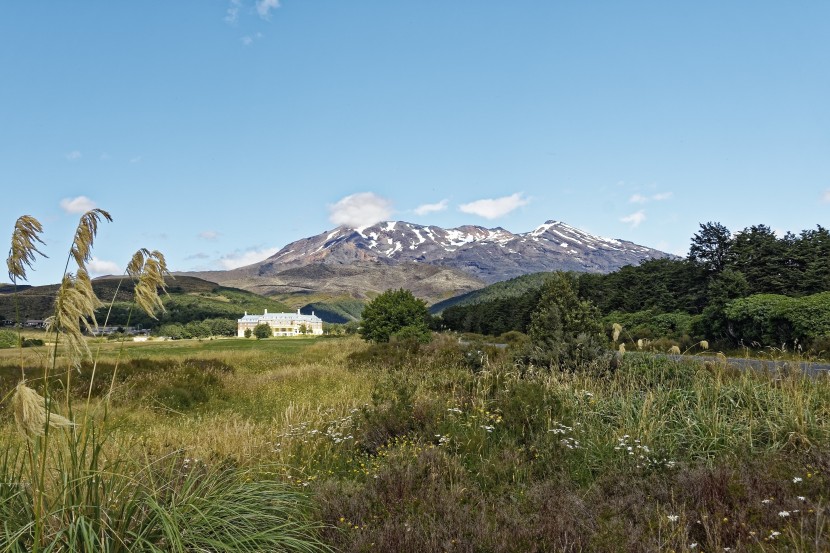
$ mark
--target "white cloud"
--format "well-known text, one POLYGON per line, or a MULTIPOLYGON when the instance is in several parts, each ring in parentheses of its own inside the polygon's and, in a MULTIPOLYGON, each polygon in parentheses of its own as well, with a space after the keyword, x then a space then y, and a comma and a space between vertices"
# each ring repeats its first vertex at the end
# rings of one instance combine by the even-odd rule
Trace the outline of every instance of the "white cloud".
POLYGON ((477 215, 489 219, 494 219, 503 216, 520 207, 528 204, 529 200, 523 196, 523 193, 515 193, 511 195, 494 199, 482 199, 458 206, 461 212, 477 215))
POLYGON ((824 203, 830 203, 830 187, 823 192, 823 193, 821 198, 824 203))
POLYGON ((646 220, 646 215, 644 210, 640 210, 636 212, 624 217, 619 220, 622 222, 628 224, 630 224, 632 228, 636 228, 643 222, 646 220))
POLYGON ((205 240, 212 241, 218 239, 219 233, 215 231, 211 230, 206 230, 208 231, 203 231, 198 234, 198 237, 205 240))
POLYGON ((651 196, 645 196, 641 194, 637 193, 633 194, 629 199, 629 203, 633 203, 644 204, 650 201, 664 201, 669 199, 673 196, 673 192, 666 192, 662 193, 658 193, 651 196))
POLYGON ((142 160, 142 156, 137 156, 133 158, 128 161, 132 164, 138 163, 142 160))
POLYGON ((253 38, 249 36, 245 36, 240 39, 243 44, 243 45, 248 46, 252 44, 253 42, 253 38))
POLYGON ((262 261, 278 252, 280 248, 272 247, 273 248, 253 249, 242 252, 237 251, 223 256, 218 260, 223 269, 228 270, 248 265, 262 261))
POLYGON ((81 158, 82 156, 81 152, 76 150, 65 154, 65 158, 70 161, 75 161, 81 158))
POLYGON ((265 19, 269 18, 270 12, 273 9, 279 8, 280 4, 279 0, 257 0, 256 5, 256 10, 260 17, 265 19))
POLYGON ((370 192, 363 192, 344 197, 336 203, 328 206, 329 212, 329 220, 339 226, 344 225, 350 227, 365 227, 389 219, 393 212, 391 201, 370 192))
POLYGON ((75 198, 65 198, 60 201, 60 206, 66 213, 73 214, 82 214, 95 208, 96 206, 95 202, 85 196, 79 196, 75 198))
POLYGON ((124 272, 122 268, 116 263, 112 261, 101 260, 93 256, 87 264, 87 268, 92 276, 113 275, 118 275, 124 272))
POLYGON ((449 202, 446 198, 440 201, 440 202, 432 204, 424 204, 418 207, 414 210, 415 214, 420 215, 426 215, 430 213, 442 211, 447 210, 449 202))

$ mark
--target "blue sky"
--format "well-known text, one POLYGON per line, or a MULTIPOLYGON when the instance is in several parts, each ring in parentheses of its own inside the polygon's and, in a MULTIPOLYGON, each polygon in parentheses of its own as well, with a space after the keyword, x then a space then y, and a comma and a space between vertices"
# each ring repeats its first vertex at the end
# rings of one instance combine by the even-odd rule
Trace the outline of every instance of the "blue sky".
POLYGON ((100 229, 93 267, 102 274, 120 270, 139 247, 162 250, 173 270, 229 268, 262 259, 289 242, 347 223, 358 225, 379 218, 445 226, 476 224, 523 232, 553 218, 600 235, 626 239, 682 255, 700 222, 719 221, 734 231, 762 222, 783 233, 830 225, 830 2, 811 2, 471 1, 198 0, 115 2, 103 1, 5 3, 0 21, 0 221, 9 239, 16 217, 30 213, 44 223, 47 259, 37 261, 30 283, 58 282, 79 211, 95 205, 111 212, 115 220, 100 229))

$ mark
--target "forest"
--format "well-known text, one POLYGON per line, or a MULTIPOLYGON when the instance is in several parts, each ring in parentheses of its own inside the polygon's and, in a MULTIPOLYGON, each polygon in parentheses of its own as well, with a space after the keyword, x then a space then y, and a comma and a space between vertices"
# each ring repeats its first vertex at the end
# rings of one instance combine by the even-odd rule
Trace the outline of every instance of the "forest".
MULTIPOLYGON (((751 226, 735 233, 719 223, 709 222, 701 225, 692 238, 686 258, 653 259, 606 274, 573 274, 579 297, 598 307, 609 328, 612 323, 620 323, 633 339, 671 339, 683 344, 705 339, 726 347, 745 345, 808 348, 823 352, 830 349, 830 231, 823 227, 778 236, 774 230, 764 225, 751 226)), ((525 291, 526 279, 516 279, 520 293, 513 293, 509 283, 502 283, 500 296, 488 295, 486 300, 453 305, 442 312, 440 323, 446 329, 496 336, 511 331, 526 332, 542 293, 543 285, 525 291)))

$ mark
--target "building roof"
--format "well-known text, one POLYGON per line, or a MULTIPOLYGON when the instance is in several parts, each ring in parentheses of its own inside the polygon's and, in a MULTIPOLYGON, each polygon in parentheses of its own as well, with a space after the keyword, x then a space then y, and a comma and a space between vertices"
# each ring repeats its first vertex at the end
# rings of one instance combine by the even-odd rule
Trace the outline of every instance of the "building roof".
POLYGON ((289 322, 293 321, 302 322, 314 322, 312 323, 322 322, 322 319, 313 314, 309 315, 294 313, 268 313, 266 309, 265 314, 259 315, 246 313, 242 318, 238 319, 238 323, 259 323, 263 322, 267 323, 272 321, 277 322, 289 322))

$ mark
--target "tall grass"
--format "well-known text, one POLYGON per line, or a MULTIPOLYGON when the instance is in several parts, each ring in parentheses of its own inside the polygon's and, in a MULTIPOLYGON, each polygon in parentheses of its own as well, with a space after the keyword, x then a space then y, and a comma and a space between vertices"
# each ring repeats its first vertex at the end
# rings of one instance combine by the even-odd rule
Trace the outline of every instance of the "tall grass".
MULTIPOLYGON (((274 480, 252 477, 252 473, 229 466, 198 464, 177 450, 154 456, 145 449, 113 438, 109 422, 110 399, 116 382, 121 350, 111 371, 109 389, 104 401, 93 404, 93 391, 101 388, 97 354, 93 357, 83 332, 98 325, 93 312, 102 304, 94 293, 86 268, 100 221, 112 221, 108 213, 97 208, 82 216, 67 257, 66 271, 57 294, 54 316, 48 320, 53 352, 38 371, 27 371, 21 354, 21 377, 11 401, 20 438, 7 440, 0 455, 0 551, 319 551, 328 549, 314 537, 321 526, 310 519, 308 505, 303 495, 274 480), (73 376, 85 358, 92 358, 84 404, 75 406, 73 376), (53 385, 62 384, 67 418, 57 414, 53 385), (44 395, 38 394, 25 379, 34 372, 41 373, 36 385, 44 395), (60 359, 68 360, 66 370, 59 370, 60 359), (72 260, 77 266, 74 274, 67 271, 72 260), (76 411, 83 415, 74 421, 76 411)), ((139 250, 128 267, 128 275, 136 280, 136 305, 152 315, 161 305, 157 292, 163 288, 166 265, 161 253, 139 250)), ((24 279, 35 257, 41 224, 27 215, 17 221, 7 262, 12 280, 24 279)))

